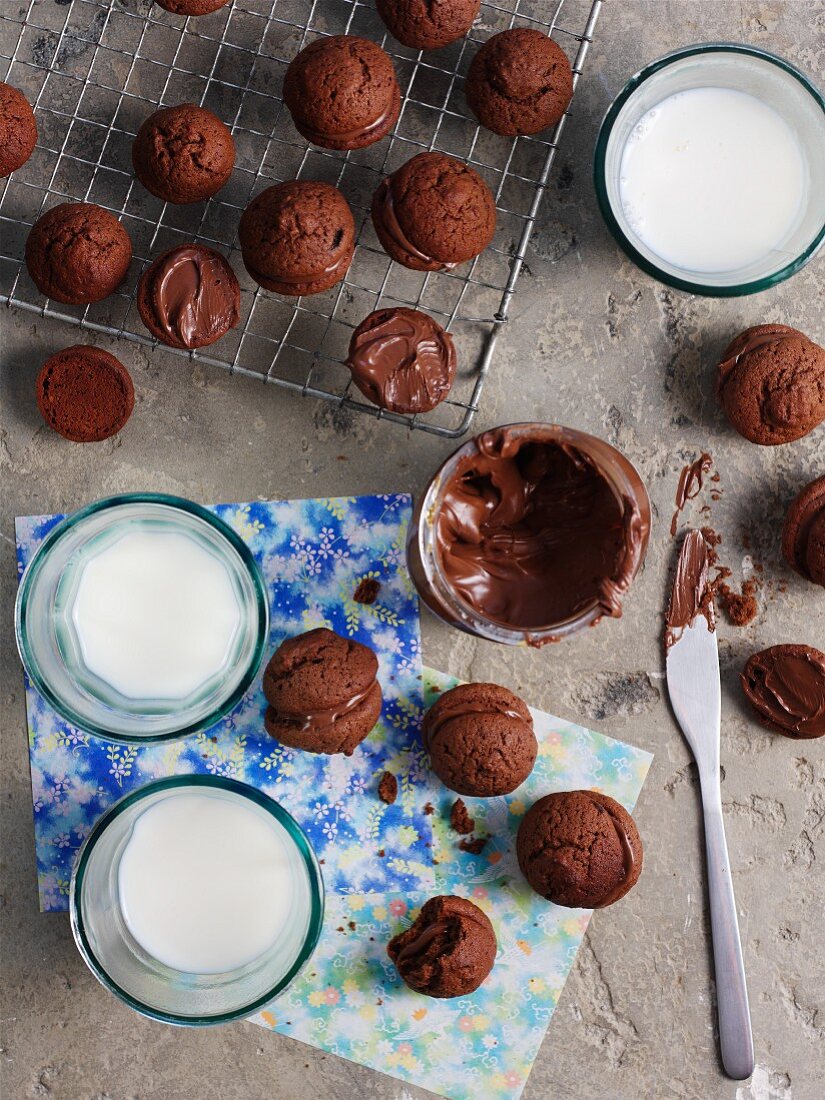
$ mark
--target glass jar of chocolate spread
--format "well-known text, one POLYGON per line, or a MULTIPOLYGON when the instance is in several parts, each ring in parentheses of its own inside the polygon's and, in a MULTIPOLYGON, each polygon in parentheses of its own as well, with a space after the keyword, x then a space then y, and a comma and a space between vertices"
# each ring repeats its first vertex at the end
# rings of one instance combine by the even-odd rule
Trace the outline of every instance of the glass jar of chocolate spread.
POLYGON ((650 532, 650 503, 644 484, 634 467, 620 452, 602 440, 573 429, 538 422, 502 426, 479 435, 456 451, 435 474, 417 507, 408 542, 408 564, 421 598, 440 619, 469 633, 506 644, 542 645, 569 635, 606 617, 620 617, 623 598, 643 561, 650 532))

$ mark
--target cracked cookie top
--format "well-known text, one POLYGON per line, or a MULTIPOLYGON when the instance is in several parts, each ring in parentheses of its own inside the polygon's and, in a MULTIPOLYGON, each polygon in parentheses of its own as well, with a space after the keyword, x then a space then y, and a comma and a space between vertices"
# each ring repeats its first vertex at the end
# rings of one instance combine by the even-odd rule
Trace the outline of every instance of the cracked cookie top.
POLYGON ((234 167, 235 147, 230 131, 212 112, 193 104, 183 104, 155 111, 141 126, 132 146, 132 160, 137 177, 150 193, 168 202, 179 205, 203 201, 215 194, 226 184, 234 167))
POLYGON ((432 769, 447 787, 463 795, 489 797, 509 793, 521 784, 532 771, 538 749, 530 711, 520 698, 499 685, 487 683, 461 684, 441 695, 425 715, 422 727, 422 741, 430 756, 432 769))
POLYGON ((84 304, 100 301, 115 291, 127 275, 132 257, 132 247, 129 235, 115 216, 97 205, 89 203, 65 203, 52 208, 40 217, 32 228, 26 241, 25 256, 29 273, 40 291, 48 297, 63 303, 84 304))
POLYGON ((825 419, 825 350, 796 329, 781 324, 767 324, 748 328, 738 335, 723 352, 717 375, 717 391, 720 402, 732 426, 749 441, 762 445, 777 445, 794 441, 810 433, 825 419))
POLYGON ((466 81, 466 98, 470 108, 484 127, 498 134, 510 136, 536 134, 556 124, 566 111, 573 94, 572 70, 566 55, 553 39, 537 29, 518 27, 501 32, 488 39, 473 58, 466 81))
POLYGON ((384 23, 399 42, 413 49, 439 49, 466 35, 472 26, 479 12, 480 0, 377 0, 377 9, 384 23))
POLYGON ((37 139, 38 133, 33 109, 21 91, 5 82, 0 82, 0 178, 5 178, 25 164, 33 152, 37 139))
POLYGON ((284 101, 300 134, 313 144, 326 148, 341 150, 361 148, 370 145, 384 137, 396 122, 400 108, 400 92, 392 62, 388 54, 374 42, 356 36, 341 35, 316 40, 302 50, 291 62, 284 79, 283 94, 284 101))
POLYGON ((617 801, 596 791, 579 790, 552 793, 536 801, 521 821, 517 839, 517 855, 520 869, 534 890, 548 900, 565 907, 600 908, 612 904, 626 894, 635 884, 642 870, 643 852, 641 840, 633 818, 617 801))

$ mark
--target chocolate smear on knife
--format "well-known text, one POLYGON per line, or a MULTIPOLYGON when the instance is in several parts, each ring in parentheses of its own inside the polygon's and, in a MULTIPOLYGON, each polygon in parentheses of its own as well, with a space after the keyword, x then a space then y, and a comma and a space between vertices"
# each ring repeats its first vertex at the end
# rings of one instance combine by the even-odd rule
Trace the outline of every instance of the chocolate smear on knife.
POLYGON ((696 530, 689 530, 683 542, 673 583, 666 621, 665 644, 668 649, 680 639, 685 629, 693 625, 699 616, 705 617, 710 630, 714 630, 713 591, 708 579, 709 560, 707 543, 702 533, 696 530))

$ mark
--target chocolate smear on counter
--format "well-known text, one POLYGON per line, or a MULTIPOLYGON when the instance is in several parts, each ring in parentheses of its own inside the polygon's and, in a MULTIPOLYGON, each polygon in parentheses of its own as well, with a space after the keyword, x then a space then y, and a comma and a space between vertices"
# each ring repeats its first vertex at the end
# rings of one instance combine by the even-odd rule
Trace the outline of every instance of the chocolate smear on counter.
POLYGON ((713 462, 712 457, 709 453, 704 452, 694 462, 685 466, 681 472, 675 496, 675 509, 671 522, 670 533, 673 538, 676 534, 680 515, 687 502, 695 498, 703 488, 705 476, 709 473, 713 462))
POLYGON ((380 582, 375 578, 364 577, 358 584, 353 595, 353 600, 358 603, 369 605, 373 604, 377 598, 381 588, 380 582))
POLYGON ((772 647, 750 657, 741 675, 741 683, 745 695, 758 714, 769 724, 780 728, 785 735, 801 739, 816 738, 825 735, 825 654, 809 647, 780 645, 772 647))
POLYGON ((633 577, 646 542, 647 527, 636 502, 627 497, 619 499, 597 463, 572 443, 555 439, 530 438, 514 429, 496 429, 478 436, 474 452, 463 456, 444 490, 435 530, 439 563, 446 580, 461 599, 490 620, 527 632, 565 621, 595 607, 600 616, 620 617, 623 597, 633 577))
POLYGON ((701 531, 689 530, 684 539, 678 561, 666 619, 665 645, 668 649, 680 639, 685 629, 694 624, 698 617, 705 617, 710 631, 715 629, 713 606, 713 592, 708 579, 709 560, 707 543, 701 531))
POLYGON ((158 324, 173 342, 191 349, 211 342, 217 334, 238 323, 239 317, 231 270, 223 257, 201 248, 182 246, 167 254, 155 271, 152 280, 151 296, 158 324))

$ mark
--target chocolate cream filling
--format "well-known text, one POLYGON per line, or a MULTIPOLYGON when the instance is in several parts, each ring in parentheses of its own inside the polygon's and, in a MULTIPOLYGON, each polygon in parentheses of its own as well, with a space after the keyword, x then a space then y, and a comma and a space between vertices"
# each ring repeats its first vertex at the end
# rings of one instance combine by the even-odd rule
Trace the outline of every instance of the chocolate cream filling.
POLYGON ((239 317, 233 282, 227 273, 225 261, 199 249, 184 246, 173 251, 159 265, 152 280, 151 299, 158 325, 174 342, 183 344, 187 348, 202 346, 238 323, 239 317))
POLYGON ((637 503, 629 497, 619 497, 596 461, 573 444, 555 439, 528 438, 521 432, 506 428, 489 431, 476 439, 476 453, 463 457, 445 488, 436 523, 437 554, 443 575, 455 592, 484 617, 518 629, 529 630, 556 626, 596 607, 600 616, 620 617, 623 597, 633 578, 645 545, 648 530, 637 503))
POLYGON ((282 709, 272 707, 279 719, 293 724, 300 727, 302 733, 321 733, 329 729, 338 721, 359 707, 369 696, 375 688, 376 682, 374 678, 364 689, 356 693, 348 699, 336 704, 332 707, 310 711, 299 714, 286 712, 282 709))
POLYGON ((773 647, 750 658, 742 677, 742 685, 745 695, 757 711, 767 719, 798 737, 813 738, 825 735, 825 661, 820 660, 812 653, 789 652, 783 647, 773 647))

